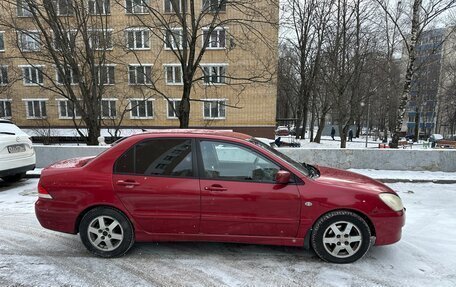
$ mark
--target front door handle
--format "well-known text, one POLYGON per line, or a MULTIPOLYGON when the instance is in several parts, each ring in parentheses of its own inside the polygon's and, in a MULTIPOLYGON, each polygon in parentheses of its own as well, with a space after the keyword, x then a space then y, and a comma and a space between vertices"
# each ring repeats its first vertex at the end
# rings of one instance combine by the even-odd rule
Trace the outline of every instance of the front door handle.
POLYGON ((216 184, 217 185, 207 186, 203 189, 210 191, 215 191, 219 192, 223 191, 227 191, 227 188, 225 188, 220 185, 216 184))
POLYGON ((133 188, 134 186, 138 186, 141 184, 137 182, 132 180, 118 180, 117 183, 117 185, 122 186, 128 187, 129 188, 133 188))

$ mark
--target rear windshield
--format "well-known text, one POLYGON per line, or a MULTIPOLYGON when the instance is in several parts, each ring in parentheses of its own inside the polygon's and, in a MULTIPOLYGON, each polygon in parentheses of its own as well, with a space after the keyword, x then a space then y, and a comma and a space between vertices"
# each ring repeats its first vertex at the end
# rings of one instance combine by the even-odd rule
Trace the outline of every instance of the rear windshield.
POLYGON ((20 130, 20 128, 15 125, 11 123, 0 122, 0 134, 20 135, 25 135, 25 133, 24 132, 20 130))

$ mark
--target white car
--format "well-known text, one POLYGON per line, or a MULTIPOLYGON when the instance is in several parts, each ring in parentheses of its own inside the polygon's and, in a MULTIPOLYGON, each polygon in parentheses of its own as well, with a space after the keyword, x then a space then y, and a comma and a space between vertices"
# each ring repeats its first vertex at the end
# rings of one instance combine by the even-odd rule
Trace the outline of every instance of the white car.
POLYGON ((35 152, 32 146, 32 142, 27 134, 25 133, 18 127, 11 122, 6 120, 0 120, 0 178, 7 182, 15 182, 20 180, 24 176, 26 172, 35 168, 36 162, 36 157, 35 152))

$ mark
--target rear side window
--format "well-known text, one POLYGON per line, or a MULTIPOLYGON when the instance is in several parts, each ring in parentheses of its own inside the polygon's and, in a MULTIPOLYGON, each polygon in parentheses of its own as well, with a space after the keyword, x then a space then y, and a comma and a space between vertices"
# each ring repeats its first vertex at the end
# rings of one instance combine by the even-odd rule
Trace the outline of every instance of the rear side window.
POLYGON ((162 176, 185 177, 193 176, 192 144, 190 139, 157 139, 140 142, 126 152, 115 162, 114 173, 143 175, 148 176, 162 176))

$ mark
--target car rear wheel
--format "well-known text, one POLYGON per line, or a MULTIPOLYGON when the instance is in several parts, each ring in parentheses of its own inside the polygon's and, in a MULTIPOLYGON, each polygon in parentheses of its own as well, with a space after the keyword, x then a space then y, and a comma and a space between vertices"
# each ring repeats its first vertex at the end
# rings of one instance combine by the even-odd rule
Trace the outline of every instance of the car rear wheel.
POLYGON ((2 177, 2 180, 8 183, 13 183, 18 181, 22 179, 25 175, 25 173, 20 173, 18 174, 17 174, 9 176, 2 177))
POLYGON ((338 263, 350 263, 355 261, 364 256, 370 247, 371 232, 369 227, 364 219, 358 215, 354 213, 346 211, 335 211, 322 216, 316 223, 312 232, 311 241, 312 246, 317 255, 322 259, 329 262, 338 263))
POLYGON ((123 255, 131 248, 134 243, 134 233, 131 223, 125 215, 114 209, 106 207, 100 207, 91 210, 85 214, 80 223, 79 227, 79 231, 81 239, 86 248, 95 255, 108 258, 111 257, 118 257, 123 255))

